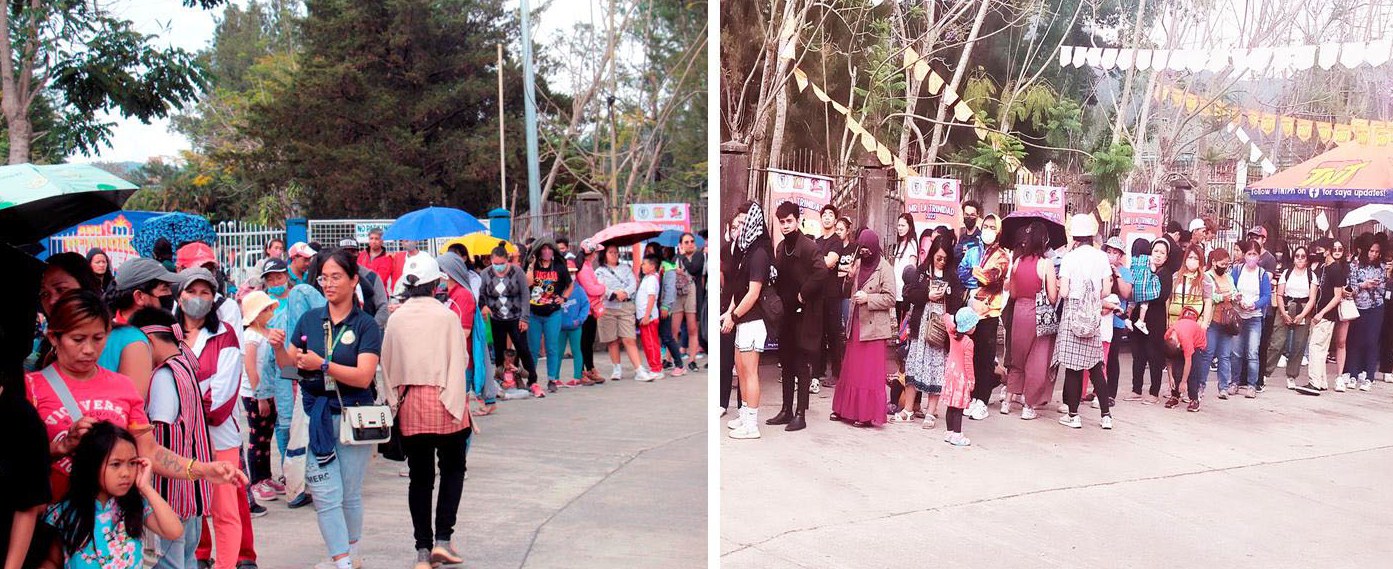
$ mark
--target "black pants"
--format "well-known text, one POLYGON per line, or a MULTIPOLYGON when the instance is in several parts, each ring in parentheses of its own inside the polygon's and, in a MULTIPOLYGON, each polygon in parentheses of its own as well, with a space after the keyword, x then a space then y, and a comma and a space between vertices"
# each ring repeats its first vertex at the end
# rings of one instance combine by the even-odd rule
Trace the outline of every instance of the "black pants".
POLYGON ((973 364, 975 368, 975 385, 971 397, 988 404, 992 391, 1000 384, 995 371, 996 364, 995 359, 997 350, 999 318, 981 318, 972 336, 974 347, 973 364))
POLYGON ((809 391, 812 374, 811 362, 812 354, 798 345, 799 332, 802 316, 785 315, 781 326, 779 354, 782 374, 782 409, 800 412, 805 411, 809 404, 809 391), (795 394, 797 406, 793 408, 795 394))
POLYGON ((466 428, 458 432, 450 434, 420 434, 403 437, 402 444, 406 455, 410 478, 408 496, 409 508, 412 519, 416 549, 431 549, 434 541, 448 541, 452 536, 461 499, 466 466, 466 448, 472 429, 466 428), (436 474, 435 463, 438 456, 440 476, 440 490, 435 506, 433 530, 431 500, 434 489, 436 474))
POLYGON ((1120 377, 1120 364, 1119 353, 1121 350, 1120 340, 1125 329, 1114 328, 1113 333, 1113 340, 1110 346, 1107 362, 1107 389, 1106 393, 1110 398, 1115 399, 1118 392, 1120 377))
POLYGON ((723 409, 730 407, 734 376, 735 337, 733 333, 719 333, 720 345, 720 402, 723 409))
MULTIPOLYGON (((1069 415, 1077 415, 1083 390, 1083 370, 1075 370, 1065 368, 1065 382, 1063 390, 1064 401, 1068 405, 1069 415)), ((1101 361, 1088 371, 1095 394, 1101 394, 1097 399, 1102 416, 1110 415, 1109 403, 1108 398, 1100 396, 1106 393, 1106 382, 1104 374, 1104 365, 1101 361)))
POLYGON ((1149 304, 1146 322, 1149 334, 1134 332, 1130 335, 1132 347, 1133 365, 1132 392, 1138 394, 1142 393, 1146 368, 1150 366, 1151 378, 1150 395, 1159 397, 1165 364, 1165 351, 1164 334, 1166 330, 1166 309, 1163 303, 1155 302, 1149 304))
POLYGON ((846 343, 842 326, 842 299, 838 297, 824 298, 823 331, 821 347, 813 356, 812 370, 815 375, 825 378, 839 376, 846 343))
POLYGON ((597 321, 594 315, 592 314, 587 317, 582 327, 581 338, 581 346, 582 354, 573 354, 573 356, 577 356, 582 358, 583 369, 586 371, 595 371, 594 356, 594 348, 597 336, 597 321))
MULTIPOLYGON (((1261 343, 1259 347, 1259 362, 1266 363, 1268 355, 1270 339, 1274 332, 1275 318, 1276 311, 1272 308, 1268 308, 1265 312, 1261 336, 1261 343)), ((1254 378, 1248 378, 1248 385, 1264 386, 1265 382, 1263 377, 1254 378)), ((1276 297, 1274 292, 1274 302, 1281 302, 1280 297, 1276 297)), ((1259 365, 1260 371, 1266 371, 1261 369, 1264 366, 1259 365)), ((1244 369, 1246 374, 1247 367, 1245 364, 1244 369)))
POLYGON ((953 407, 949 407, 946 413, 947 427, 950 432, 961 433, 964 410, 953 407))
POLYGON ((520 329, 518 320, 491 320, 491 328, 495 346, 495 365, 502 369, 505 357, 504 339, 509 338, 523 368, 528 374, 528 386, 537 384, 537 375, 535 365, 526 336, 520 329))
MULTIPOLYGON (((1196 373, 1200 366, 1205 366, 1204 374, 1208 373, 1207 364, 1204 360, 1204 354, 1202 350, 1196 350, 1192 355, 1190 360, 1191 366, 1191 373, 1182 378, 1189 399, 1193 401, 1199 399, 1199 377, 1202 373, 1196 373)), ((1184 369, 1185 360, 1183 354, 1169 358, 1172 377, 1180 377, 1184 369)), ((1171 397, 1179 397, 1181 385, 1179 381, 1171 392, 1171 397)))
POLYGON ((272 478, 271 463, 271 449, 277 417, 274 405, 270 406, 269 413, 263 416, 259 411, 259 407, 256 399, 249 397, 243 397, 242 401, 248 417, 249 443, 247 447, 247 469, 250 483, 255 484, 272 478))
MULTIPOLYGON (((672 316, 661 317, 658 325, 660 339, 662 346, 666 348, 674 364, 678 368, 683 367, 682 352, 683 346, 679 344, 677 338, 673 334, 671 329, 672 323, 672 316)), ((695 353, 690 356, 695 358, 695 353)))

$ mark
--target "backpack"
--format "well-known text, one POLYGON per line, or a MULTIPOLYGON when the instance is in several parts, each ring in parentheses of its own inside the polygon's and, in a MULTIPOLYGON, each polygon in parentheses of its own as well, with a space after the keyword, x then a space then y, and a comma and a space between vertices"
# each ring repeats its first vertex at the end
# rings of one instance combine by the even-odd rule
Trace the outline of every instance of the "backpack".
POLYGON ((1077 307, 1072 313, 1066 324, 1066 330, 1075 337, 1086 339, 1098 336, 1101 323, 1101 299, 1098 294, 1097 288, 1092 279, 1084 279, 1083 295, 1078 301, 1077 307))

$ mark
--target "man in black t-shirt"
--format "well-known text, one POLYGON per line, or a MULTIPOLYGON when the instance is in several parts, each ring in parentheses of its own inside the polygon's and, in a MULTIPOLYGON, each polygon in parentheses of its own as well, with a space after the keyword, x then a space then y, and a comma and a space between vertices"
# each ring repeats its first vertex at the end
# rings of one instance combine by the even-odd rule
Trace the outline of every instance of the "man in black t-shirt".
POLYGON ((836 231, 839 213, 834 205, 828 204, 821 209, 820 217, 823 233, 815 240, 820 258, 824 264, 831 263, 829 268, 832 272, 823 287, 820 301, 823 305, 821 326, 822 338, 820 345, 814 351, 812 363, 813 378, 810 385, 811 392, 817 393, 823 385, 835 386, 834 376, 840 365, 840 348, 846 341, 842 338, 841 311, 842 288, 840 280, 836 278, 837 265, 843 253, 843 241, 836 231))
POLYGON ((721 333, 734 333, 735 364, 739 377, 742 405, 739 417, 728 424, 732 439, 754 439, 760 437, 757 418, 760 400, 759 363, 768 335, 759 299, 761 290, 768 282, 772 267, 772 248, 762 208, 757 202, 750 201, 738 208, 732 232, 734 236, 732 253, 738 260, 733 274, 726 276, 723 289, 730 289, 730 300, 721 317, 721 333))

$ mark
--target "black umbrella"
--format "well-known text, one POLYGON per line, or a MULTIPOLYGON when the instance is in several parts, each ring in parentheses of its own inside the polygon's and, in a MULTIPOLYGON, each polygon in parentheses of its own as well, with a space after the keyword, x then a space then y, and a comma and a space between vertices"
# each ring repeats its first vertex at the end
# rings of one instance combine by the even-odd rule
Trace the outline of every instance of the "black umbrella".
POLYGON ((1047 248, 1057 248, 1065 245, 1068 241, 1064 225, 1059 221, 1042 212, 1034 211, 1015 211, 1006 216, 1002 221, 998 242, 1009 248, 1014 248, 1018 243, 1020 233, 1031 223, 1038 221, 1045 225, 1048 237, 1047 248))

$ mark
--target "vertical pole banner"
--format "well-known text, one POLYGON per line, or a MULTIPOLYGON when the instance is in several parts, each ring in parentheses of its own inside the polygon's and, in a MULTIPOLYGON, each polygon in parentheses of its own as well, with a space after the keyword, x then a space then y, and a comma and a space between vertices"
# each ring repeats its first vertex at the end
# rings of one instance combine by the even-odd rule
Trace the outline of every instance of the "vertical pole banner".
POLYGON ((1016 211, 1025 212, 1034 212, 1061 224, 1065 224, 1065 188, 1057 186, 1031 185, 1017 184, 1015 188, 1016 211))
POLYGON ((1164 209, 1164 199, 1161 195, 1145 193, 1124 192, 1121 199, 1120 216, 1120 228, 1124 246, 1130 255, 1132 241, 1142 238, 1153 241, 1161 235, 1162 223, 1162 213, 1164 209))
POLYGON ((947 178, 908 177, 904 179, 905 185, 905 211, 915 219, 917 226, 928 228, 943 227, 956 228, 960 219, 960 202, 962 198, 959 180, 947 178))
POLYGON ((775 246, 783 239, 777 228, 777 220, 773 219, 775 209, 780 203, 787 201, 797 204, 800 209, 800 225, 805 233, 818 236, 822 230, 819 217, 820 209, 831 201, 832 178, 797 172, 771 169, 768 173, 767 185, 770 199, 767 213, 770 218, 765 221, 769 224, 775 246))

